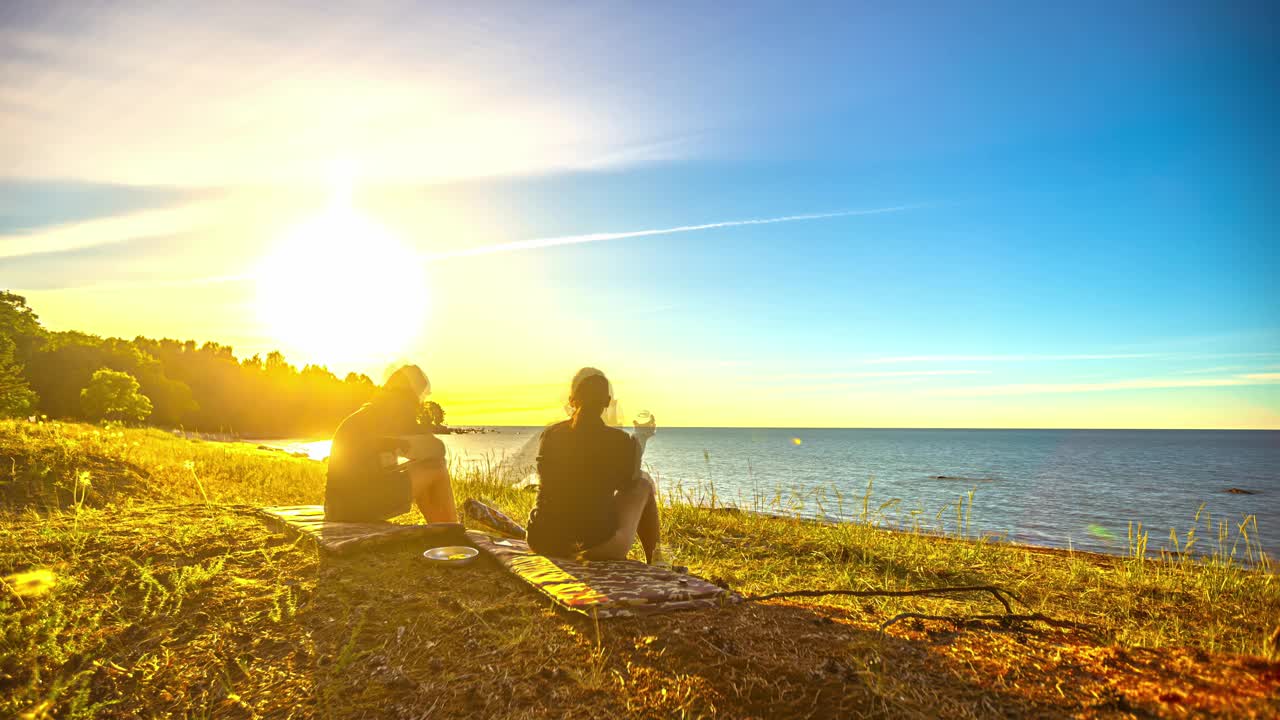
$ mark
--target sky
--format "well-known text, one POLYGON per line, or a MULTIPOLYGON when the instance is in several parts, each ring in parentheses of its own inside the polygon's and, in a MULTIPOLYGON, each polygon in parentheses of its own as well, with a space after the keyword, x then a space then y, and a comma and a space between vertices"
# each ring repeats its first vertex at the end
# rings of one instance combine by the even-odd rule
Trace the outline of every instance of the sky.
POLYGON ((576 368, 591 364, 609 373, 624 414, 646 409, 670 426, 1280 428, 1280 100, 1280 14, 1272 3, 739 3, 728 13, 720 3, 346 3, 319 10, 310 3, 224 3, 193 10, 172 3, 12 3, 0 8, 0 286, 23 295, 50 329, 219 341, 244 356, 281 349, 292 362, 380 376, 395 361, 419 362, 453 423, 536 424, 555 418, 576 368))

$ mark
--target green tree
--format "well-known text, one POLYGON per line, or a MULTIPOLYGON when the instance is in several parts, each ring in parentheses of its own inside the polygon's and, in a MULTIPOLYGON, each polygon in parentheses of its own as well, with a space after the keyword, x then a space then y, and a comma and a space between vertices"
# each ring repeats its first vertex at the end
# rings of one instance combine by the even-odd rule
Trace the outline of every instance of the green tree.
POLYGON ((445 412, 441 406, 434 401, 427 400, 423 403, 419 412, 419 422, 427 424, 435 428, 444 427, 445 412))
POLYGON ((93 373, 88 386, 81 391, 81 401, 85 415, 94 420, 106 419, 132 421, 141 421, 151 414, 152 406, 150 399, 140 393, 138 380, 127 373, 104 368, 93 373))
MULTIPOLYGON (((368 376, 352 372, 341 380, 323 366, 305 366, 300 370, 278 352, 237 360, 230 346, 212 342, 199 345, 192 340, 102 337, 78 331, 51 332, 43 329, 23 297, 0 290, 0 415, 39 413, 66 419, 99 419, 88 415, 84 395, 96 371, 103 369, 126 374, 138 382, 136 393, 151 402, 151 412, 145 415, 146 423, 207 431, 233 432, 252 437, 320 436, 332 433, 339 421, 372 397, 378 388, 368 376)), ((94 406, 95 417, 105 410, 94 406)))
POLYGON ((22 373, 22 366, 14 360, 15 344, 9 337, 0 334, 0 416, 24 416, 36 406, 37 396, 29 387, 22 373))
POLYGON ((12 416, 23 415, 35 408, 38 402, 38 395, 31 389, 24 369, 28 364, 34 351, 44 339, 44 330, 40 327, 37 317, 27 305, 24 297, 5 291, 0 291, 0 416, 12 416))
POLYGON ((38 318, 27 304, 25 297, 5 291, 0 291, 0 336, 5 336, 11 339, 15 345, 14 360, 21 365, 26 364, 30 359, 33 352, 43 341, 45 332, 38 322, 38 318))

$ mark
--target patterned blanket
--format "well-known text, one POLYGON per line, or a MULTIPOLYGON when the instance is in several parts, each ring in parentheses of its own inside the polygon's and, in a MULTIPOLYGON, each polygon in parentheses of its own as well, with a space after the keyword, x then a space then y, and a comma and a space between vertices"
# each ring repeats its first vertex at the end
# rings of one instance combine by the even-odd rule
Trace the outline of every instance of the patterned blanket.
POLYGON ((271 523, 286 530, 314 540, 321 550, 337 554, 387 543, 418 539, 426 540, 438 545, 465 543, 465 536, 462 526, 456 523, 436 523, 424 525, 402 525, 386 522, 362 523, 326 522, 322 505, 304 505, 299 506, 275 506, 258 508, 257 512, 271 523))
POLYGON ((469 498, 462 504, 462 514, 469 521, 469 525, 477 524, 494 531, 498 534, 506 537, 523 539, 527 536, 525 528, 508 516, 490 505, 473 498, 469 498))
POLYGON ((580 561, 544 556, 532 552, 523 540, 496 536, 476 531, 467 531, 471 544, 493 557, 508 570, 565 609, 601 619, 652 615, 680 610, 714 608, 741 602, 740 596, 698 577, 635 561, 580 561))

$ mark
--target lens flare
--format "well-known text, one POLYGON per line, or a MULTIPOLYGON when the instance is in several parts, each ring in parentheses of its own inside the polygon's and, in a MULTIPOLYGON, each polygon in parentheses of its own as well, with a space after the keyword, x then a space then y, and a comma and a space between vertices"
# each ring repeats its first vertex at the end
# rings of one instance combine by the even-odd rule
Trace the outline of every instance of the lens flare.
POLYGON ((3 577, 2 581, 5 588, 18 597, 35 597, 49 592, 57 583, 56 575, 50 570, 46 569, 39 569, 24 572, 14 573, 3 577))
POLYGON ((1098 524, 1089 524, 1086 529, 1089 535, 1107 542, 1115 541, 1116 536, 1113 532, 1098 524))

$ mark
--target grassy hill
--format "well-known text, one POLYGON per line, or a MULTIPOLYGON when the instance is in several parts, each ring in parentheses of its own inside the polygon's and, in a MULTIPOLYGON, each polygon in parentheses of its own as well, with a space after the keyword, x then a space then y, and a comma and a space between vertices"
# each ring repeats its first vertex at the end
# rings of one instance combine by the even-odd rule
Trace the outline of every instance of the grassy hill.
MULTIPOLYGON (((1139 535, 1129 557, 1107 557, 888 531, 868 525, 825 525, 667 503, 663 511, 665 545, 690 570, 749 595, 804 588, 904 589, 992 583, 1018 594, 1021 614, 1039 613, 1063 623, 961 620, 1001 610, 991 599, 819 597, 767 601, 719 610, 596 623, 565 615, 486 559, 461 570, 426 567, 415 545, 386 549, 348 559, 320 558, 311 546, 274 534, 250 513, 253 505, 320 502, 324 464, 238 444, 187 441, 161 431, 0 420, 0 617, 0 715, 23 717, 624 717, 1128 717, 1210 715, 1273 717, 1280 715, 1280 669, 1274 635, 1280 614, 1280 581, 1239 520, 1195 542, 1219 551, 1203 563, 1176 556, 1145 557, 1139 535), (879 625, 902 612, 958 618, 907 620, 880 632, 879 625)), ((518 516, 527 513, 533 497, 482 471, 455 469, 457 498, 481 497, 518 516)), ((1182 542, 1207 534, 1200 526, 1178 529, 1182 542)))

